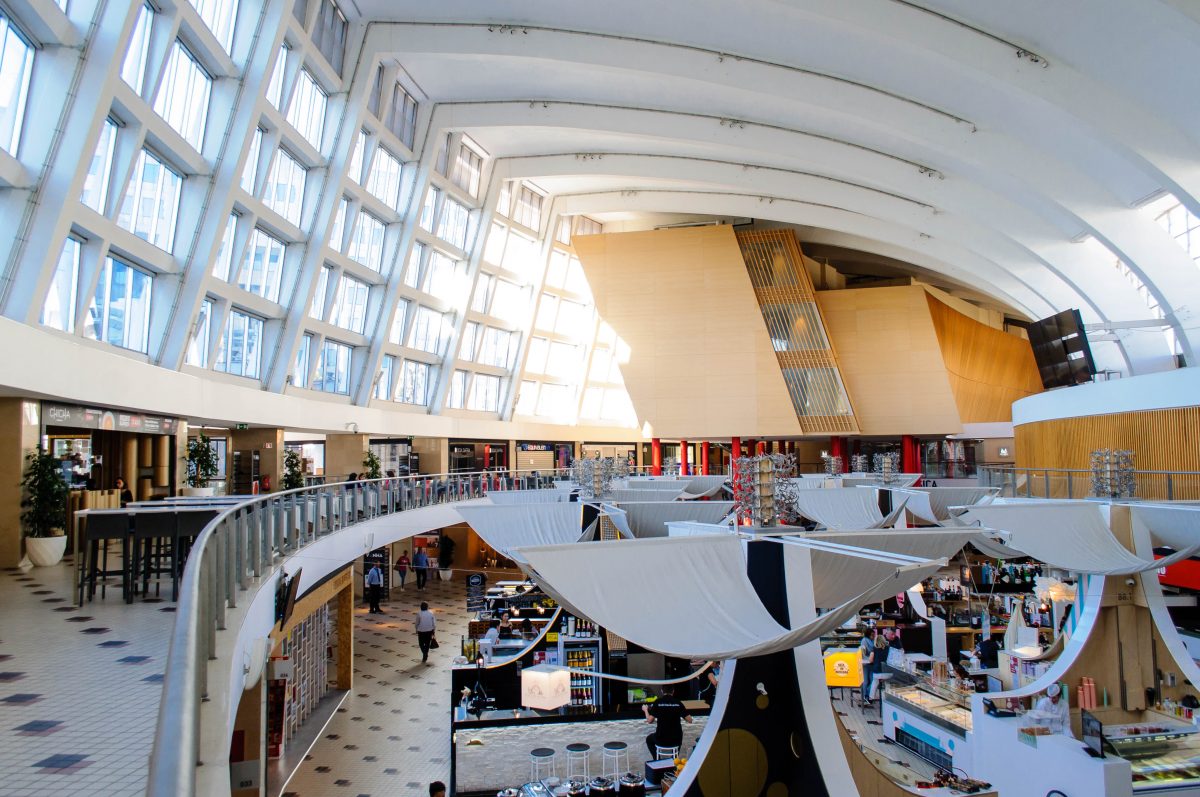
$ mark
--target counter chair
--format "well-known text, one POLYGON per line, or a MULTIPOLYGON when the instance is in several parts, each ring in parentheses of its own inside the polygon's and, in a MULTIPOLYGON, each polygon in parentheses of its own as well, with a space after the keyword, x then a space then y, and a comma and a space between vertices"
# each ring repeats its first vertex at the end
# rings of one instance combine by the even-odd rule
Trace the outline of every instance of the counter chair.
POLYGON ((530 781, 539 781, 556 775, 556 751, 551 748, 540 747, 530 751, 530 781))
MULTIPOLYGON (((177 513, 173 511, 140 511, 133 516, 133 554, 130 558, 130 583, 136 590, 140 580, 140 593, 147 597, 150 578, 155 580, 156 596, 161 594, 161 577, 171 575, 173 579, 174 557, 173 551, 178 535, 177 513)), ((132 602, 133 594, 133 589, 127 597, 127 602, 132 602)))
POLYGON ((583 743, 571 743, 566 746, 566 778, 581 777, 585 782, 590 781, 590 745, 583 743))
POLYGON ((655 750, 656 760, 664 760, 669 759, 673 761, 679 757, 681 748, 678 746, 668 747, 664 747, 656 745, 655 750))
POLYGON ((130 591, 128 578, 131 555, 130 536, 130 512, 99 512, 88 515, 85 534, 85 563, 79 587, 79 604, 82 605, 85 591, 88 601, 94 600, 97 582, 100 581, 102 599, 106 597, 107 579, 112 576, 121 576, 122 597, 126 597, 130 591), (121 542, 122 563, 120 569, 109 569, 108 559, 110 542, 121 542))
POLYGON ((622 773, 630 770, 628 744, 621 741, 611 741, 603 744, 602 749, 601 774, 616 781, 622 773))
POLYGON ((192 544, 208 523, 216 517, 220 510, 213 508, 183 509, 177 513, 176 535, 173 539, 171 548, 172 580, 172 601, 177 601, 179 582, 192 544))

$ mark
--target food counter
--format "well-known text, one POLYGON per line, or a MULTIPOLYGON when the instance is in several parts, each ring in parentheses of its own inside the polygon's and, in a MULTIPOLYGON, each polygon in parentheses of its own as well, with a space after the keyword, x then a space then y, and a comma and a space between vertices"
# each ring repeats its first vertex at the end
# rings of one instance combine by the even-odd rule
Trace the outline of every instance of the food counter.
POLYGON ((1133 792, 1140 794, 1200 795, 1200 737, 1194 724, 1151 719, 1147 722, 1121 725, 1103 725, 1105 749, 1128 761, 1131 767, 1133 792))
POLYGON ((882 719, 885 736, 939 767, 953 767, 971 774, 972 765, 971 750, 973 723, 968 701, 970 695, 926 682, 914 685, 885 688, 882 698, 882 719))

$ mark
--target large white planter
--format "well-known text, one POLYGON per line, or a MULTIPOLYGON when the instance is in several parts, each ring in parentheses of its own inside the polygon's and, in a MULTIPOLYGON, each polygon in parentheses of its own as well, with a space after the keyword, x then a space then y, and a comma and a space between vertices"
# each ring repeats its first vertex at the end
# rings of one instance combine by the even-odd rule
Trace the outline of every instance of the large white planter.
POLYGON ((452 579, 453 571, 452 569, 440 569, 438 571, 440 580, 444 581, 448 581, 452 579))
POLYGON ((67 535, 48 537, 26 537, 26 552, 29 559, 35 566, 48 567, 56 565, 61 561, 65 553, 67 539, 67 535))
POLYGON ((181 489, 184 496, 199 497, 211 497, 215 496, 215 488, 211 487, 185 487, 181 489))

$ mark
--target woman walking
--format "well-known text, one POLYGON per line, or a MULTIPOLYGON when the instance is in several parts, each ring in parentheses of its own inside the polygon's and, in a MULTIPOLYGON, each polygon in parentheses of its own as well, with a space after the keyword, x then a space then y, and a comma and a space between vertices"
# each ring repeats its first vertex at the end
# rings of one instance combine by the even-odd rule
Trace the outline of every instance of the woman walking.
POLYGON ((398 577, 401 591, 403 592, 408 571, 411 565, 407 550, 404 550, 393 566, 398 577))
POLYGON ((429 650, 434 643, 434 636, 436 628, 436 620, 427 602, 422 602, 415 623, 415 629, 417 634, 419 647, 422 652, 422 663, 428 663, 429 650))

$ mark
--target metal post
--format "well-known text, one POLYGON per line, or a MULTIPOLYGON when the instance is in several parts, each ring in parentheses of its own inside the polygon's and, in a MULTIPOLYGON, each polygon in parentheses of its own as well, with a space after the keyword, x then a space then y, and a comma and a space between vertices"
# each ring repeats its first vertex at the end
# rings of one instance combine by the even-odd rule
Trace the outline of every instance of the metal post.
POLYGON ((1174 500, 1173 493, 1173 475, 1169 471, 1166 475, 1167 479, 1167 500, 1174 500))
POLYGON ((1073 492, 1072 475, 1073 475, 1071 471, 1067 471, 1067 498, 1069 499, 1073 498, 1073 492))

